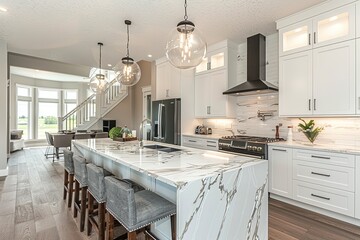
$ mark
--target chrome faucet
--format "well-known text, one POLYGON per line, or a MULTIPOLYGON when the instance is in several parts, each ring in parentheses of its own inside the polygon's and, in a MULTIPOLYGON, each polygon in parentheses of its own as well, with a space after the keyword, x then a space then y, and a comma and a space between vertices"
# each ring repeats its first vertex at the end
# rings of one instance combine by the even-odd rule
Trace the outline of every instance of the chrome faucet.
POLYGON ((144 118, 140 124, 139 131, 139 148, 142 149, 143 149, 143 124, 146 122, 150 123, 150 127, 152 125, 152 121, 150 119, 146 118, 145 119, 144 118))

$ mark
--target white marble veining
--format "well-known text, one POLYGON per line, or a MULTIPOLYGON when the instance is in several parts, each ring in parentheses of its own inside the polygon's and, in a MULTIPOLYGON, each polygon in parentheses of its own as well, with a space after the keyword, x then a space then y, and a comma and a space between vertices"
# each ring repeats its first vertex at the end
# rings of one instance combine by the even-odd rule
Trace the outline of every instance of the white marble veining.
POLYGON ((222 172, 241 167, 245 164, 253 164, 261 160, 254 158, 216 152, 176 146, 182 150, 169 153, 152 149, 146 148, 146 145, 154 145, 154 144, 172 147, 175 145, 155 143, 157 142, 145 141, 143 150, 138 148, 138 141, 124 142, 119 142, 108 139, 87 139, 83 140, 74 140, 72 144, 81 146, 99 154, 110 158, 115 161, 127 166, 139 172, 143 172, 162 181, 175 186, 180 186, 194 180, 200 179, 212 175, 218 174, 222 172))
MULTIPOLYGON (((90 139, 86 140, 73 140, 73 151, 85 157, 90 161, 103 166, 117 176, 131 179, 171 201, 177 204, 176 224, 178 240, 210 239, 225 240, 259 240, 268 238, 268 206, 267 202, 268 184, 268 161, 247 157, 164 144, 159 145, 178 148, 183 151, 168 153, 145 148, 139 149, 137 141, 131 142, 115 142, 109 139, 90 139)), ((170 240, 170 220, 166 219, 155 223, 151 226, 151 230, 160 240, 170 240)), ((154 142, 145 142, 145 145, 158 144, 154 142)))

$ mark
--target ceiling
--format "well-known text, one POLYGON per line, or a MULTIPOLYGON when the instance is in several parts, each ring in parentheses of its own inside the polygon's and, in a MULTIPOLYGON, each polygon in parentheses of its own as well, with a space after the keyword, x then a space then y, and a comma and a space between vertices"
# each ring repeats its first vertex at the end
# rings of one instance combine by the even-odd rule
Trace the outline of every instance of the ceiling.
MULTIPOLYGON (((115 65, 126 54, 126 27, 124 23, 125 18, 130 20, 134 23, 130 26, 130 56, 137 60, 145 60, 152 61, 165 55, 166 40, 169 32, 184 17, 183 0, 89 0, 84 1, 64 0, 1 0, 0 7, 7 7, 7 12, 0 12, 0 38, 8 42, 8 51, 68 63, 93 67, 98 66, 99 58, 99 50, 97 42, 103 42, 103 67, 110 69, 109 64, 115 65), (148 58, 147 54, 153 54, 152 58, 148 58)), ((225 39, 229 39, 237 43, 245 42, 247 37, 259 33, 268 35, 276 32, 275 24, 276 20, 324 1, 325 0, 303 0, 299 1, 279 0, 188 0, 188 7, 189 20, 193 21, 197 28, 201 30, 209 45, 225 39)))

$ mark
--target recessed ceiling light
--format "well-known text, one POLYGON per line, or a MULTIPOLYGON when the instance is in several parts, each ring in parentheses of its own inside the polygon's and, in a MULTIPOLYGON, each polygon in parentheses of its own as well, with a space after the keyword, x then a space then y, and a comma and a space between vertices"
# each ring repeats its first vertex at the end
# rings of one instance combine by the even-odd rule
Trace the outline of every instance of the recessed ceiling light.
POLYGON ((150 54, 146 55, 150 58, 153 56, 150 54))
POLYGON ((3 7, 0 7, 0 11, 5 12, 7 12, 7 9, 3 7))
POLYGON ((109 64, 106 66, 111 67, 112 67, 112 64, 109 64))

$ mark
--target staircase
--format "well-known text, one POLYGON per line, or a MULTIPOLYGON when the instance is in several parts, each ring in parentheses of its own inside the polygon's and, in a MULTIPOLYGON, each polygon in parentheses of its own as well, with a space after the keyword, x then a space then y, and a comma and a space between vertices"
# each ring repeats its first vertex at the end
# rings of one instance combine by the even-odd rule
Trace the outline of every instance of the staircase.
POLYGON ((128 88, 125 86, 121 86, 119 82, 115 79, 110 82, 108 87, 103 93, 99 94, 93 94, 71 111, 64 116, 58 118, 58 130, 60 131, 64 130, 68 131, 75 130, 87 130, 96 124, 109 112, 118 104, 125 98, 128 96, 128 88))

